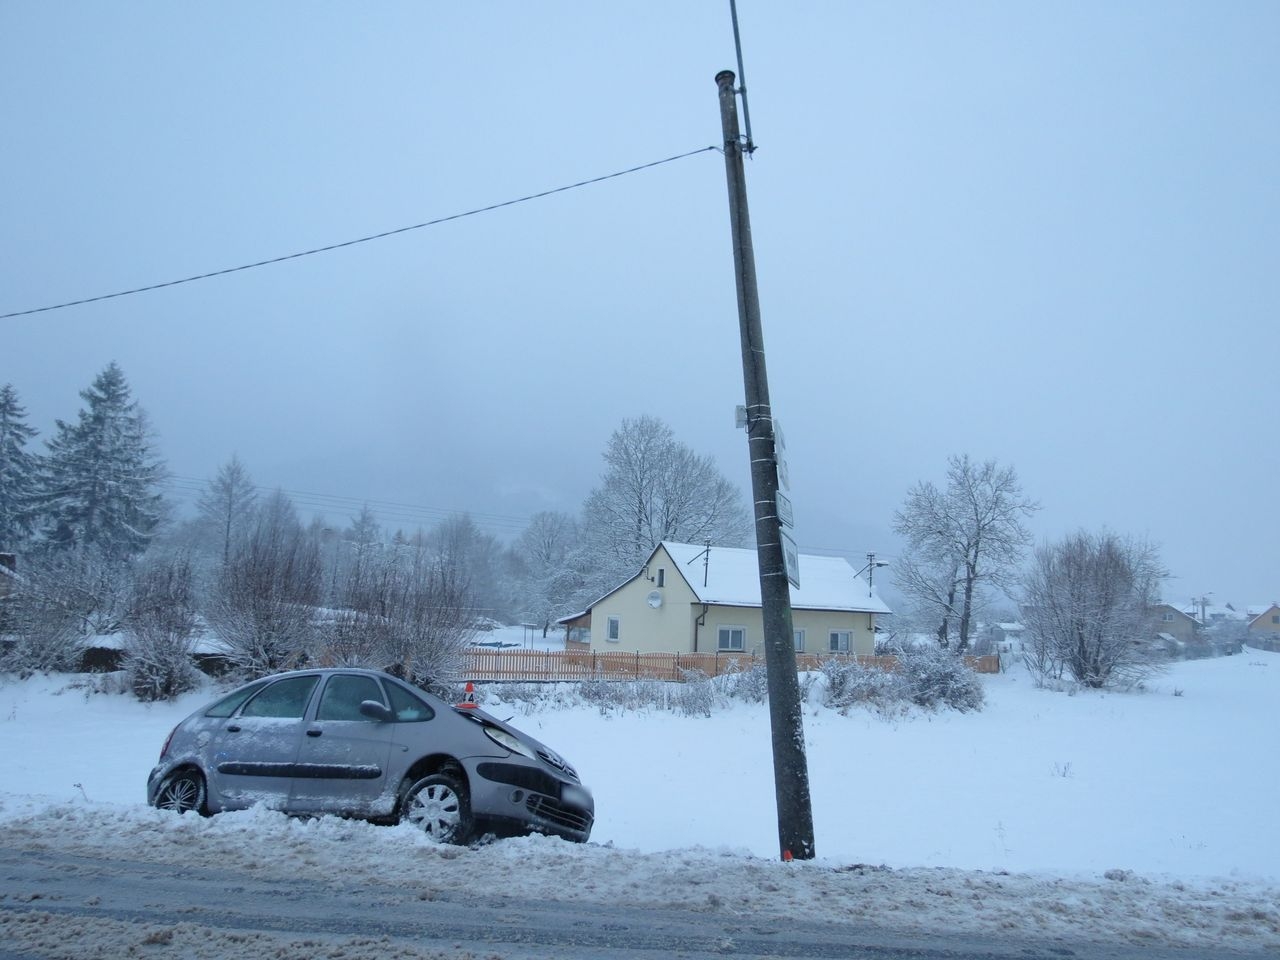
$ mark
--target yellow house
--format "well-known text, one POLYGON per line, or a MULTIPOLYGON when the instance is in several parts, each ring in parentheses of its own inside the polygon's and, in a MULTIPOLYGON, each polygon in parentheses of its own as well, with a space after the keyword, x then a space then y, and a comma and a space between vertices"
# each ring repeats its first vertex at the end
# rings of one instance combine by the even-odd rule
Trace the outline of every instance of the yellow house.
MULTIPOLYGON (((663 541, 637 574, 593 603, 585 612, 560 620, 569 638, 590 642, 592 651, 764 654, 757 552, 753 549, 712 547, 663 541)), ((863 578, 857 576, 845 558, 799 555, 799 588, 790 588, 796 651, 819 654, 837 652, 871 655, 874 651, 876 615, 891 612, 863 578)))
POLYGON ((1280 604, 1274 602, 1264 607, 1251 607, 1247 610, 1251 615, 1247 626, 1249 638, 1269 640, 1280 640, 1280 604))

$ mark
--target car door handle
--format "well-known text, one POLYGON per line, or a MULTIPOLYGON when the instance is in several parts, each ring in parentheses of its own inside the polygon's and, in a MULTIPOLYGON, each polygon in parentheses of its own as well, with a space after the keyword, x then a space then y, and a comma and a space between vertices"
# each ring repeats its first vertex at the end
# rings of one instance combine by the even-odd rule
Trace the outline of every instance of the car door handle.
POLYGON ((241 727, 235 724, 231 724, 226 728, 228 732, 236 733, 241 731, 241 727))
POLYGON ((321 736, 323 731, 320 729, 308 729, 305 734, 310 737, 317 737, 321 736))

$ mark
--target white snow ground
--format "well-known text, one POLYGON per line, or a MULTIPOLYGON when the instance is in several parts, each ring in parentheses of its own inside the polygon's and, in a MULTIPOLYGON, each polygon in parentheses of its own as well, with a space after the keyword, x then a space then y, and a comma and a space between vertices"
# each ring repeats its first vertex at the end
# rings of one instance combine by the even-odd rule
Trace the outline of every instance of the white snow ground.
POLYGON ((569 757, 595 792, 598 816, 592 843, 583 847, 537 836, 462 849, 436 847, 407 828, 384 828, 330 818, 301 822, 261 809, 204 820, 152 811, 143 804, 145 778, 171 725, 212 697, 209 690, 172 704, 145 706, 127 697, 86 693, 68 676, 0 682, 0 843, 44 845, 70 853, 111 853, 176 865, 193 856, 265 877, 306 866, 372 884, 471 885, 542 899, 656 904, 753 916, 851 920, 904 931, 1009 932, 1023 937, 1280 950, 1280 754, 1274 742, 1276 704, 1280 704, 1280 655, 1249 651, 1238 657, 1176 664, 1143 692, 1066 694, 1036 690, 1021 670, 984 678, 989 703, 980 714, 914 713, 889 719, 859 710, 842 716, 811 702, 805 717, 818 853, 814 862, 778 863, 766 706, 737 704, 705 719, 654 711, 605 715, 594 709, 505 705, 489 687, 487 709, 522 726, 569 757))

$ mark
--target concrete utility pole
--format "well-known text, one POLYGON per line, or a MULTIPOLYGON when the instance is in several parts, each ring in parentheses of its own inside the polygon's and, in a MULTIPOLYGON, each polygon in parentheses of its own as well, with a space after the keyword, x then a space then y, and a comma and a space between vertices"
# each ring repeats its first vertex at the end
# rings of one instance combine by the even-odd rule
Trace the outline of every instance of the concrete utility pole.
POLYGON ((737 290, 754 510, 766 659, 780 851, 783 860, 814 858, 815 850, 811 803, 789 591, 777 501, 778 485, 774 424, 770 405, 743 160, 744 145, 739 132, 733 71, 721 71, 715 78, 719 91, 737 290))

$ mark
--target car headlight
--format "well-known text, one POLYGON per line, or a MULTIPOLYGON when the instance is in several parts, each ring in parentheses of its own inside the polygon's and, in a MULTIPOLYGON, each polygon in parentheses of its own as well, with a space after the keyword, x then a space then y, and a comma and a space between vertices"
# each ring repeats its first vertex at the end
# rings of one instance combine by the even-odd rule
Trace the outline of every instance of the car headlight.
POLYGON ((533 751, 516 737, 504 730, 486 725, 484 729, 487 736, 497 744, 510 752, 518 754, 532 760, 537 759, 533 751))

